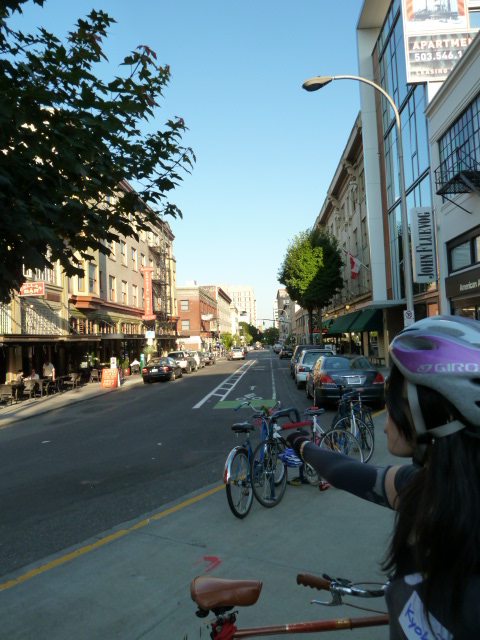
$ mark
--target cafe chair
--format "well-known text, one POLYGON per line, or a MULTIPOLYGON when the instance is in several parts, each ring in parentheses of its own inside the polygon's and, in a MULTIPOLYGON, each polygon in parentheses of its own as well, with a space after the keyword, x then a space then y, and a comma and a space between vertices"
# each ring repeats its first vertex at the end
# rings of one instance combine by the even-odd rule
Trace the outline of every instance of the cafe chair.
POLYGON ((75 388, 80 384, 81 380, 81 374, 79 373, 72 373, 69 378, 65 379, 64 379, 63 383, 64 387, 73 389, 75 388))
POLYGON ((140 373, 140 365, 138 364, 132 364, 131 367, 131 371, 132 375, 135 375, 140 373))
POLYGON ((97 369, 92 369, 90 373, 90 377, 89 382, 100 382, 100 377, 99 370, 97 369))
POLYGON ((38 384, 36 380, 25 380, 24 382, 24 386, 22 394, 22 399, 25 398, 31 399, 32 398, 36 398, 37 391, 38 387, 38 384))
POLYGON ((12 385, 7 384, 4 384, 0 385, 0 402, 4 402, 5 401, 7 405, 10 400, 10 404, 13 404, 14 395, 14 391, 12 385))

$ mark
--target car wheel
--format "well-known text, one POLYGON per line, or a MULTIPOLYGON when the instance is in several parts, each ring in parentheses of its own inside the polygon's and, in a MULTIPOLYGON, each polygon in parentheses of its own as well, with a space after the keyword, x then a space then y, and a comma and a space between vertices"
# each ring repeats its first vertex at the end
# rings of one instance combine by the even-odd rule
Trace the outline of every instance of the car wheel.
POLYGON ((186 373, 189 374, 191 373, 191 367, 189 364, 186 369, 186 373))
POLYGON ((175 373, 176 372, 172 372, 170 380, 175 381, 176 378, 175 373))
POLYGON ((178 377, 181 378, 183 377, 183 370, 181 370, 178 377))

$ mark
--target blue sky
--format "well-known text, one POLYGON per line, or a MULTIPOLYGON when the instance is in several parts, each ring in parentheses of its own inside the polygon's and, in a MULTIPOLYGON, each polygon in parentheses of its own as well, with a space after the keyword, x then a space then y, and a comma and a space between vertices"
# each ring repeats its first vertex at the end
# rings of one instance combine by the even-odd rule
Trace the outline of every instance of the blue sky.
POLYGON ((206 284, 218 282, 254 285, 258 318, 270 318, 278 287, 277 274, 290 242, 297 233, 313 226, 360 107, 359 88, 355 82, 334 83, 319 92, 309 94, 301 89, 302 81, 313 75, 357 73, 356 28, 362 0, 186 0, 81 0, 74 2, 47 0, 43 9, 30 2, 24 5, 24 15, 13 23, 27 33, 42 25, 60 38, 93 8, 102 9, 116 19, 104 47, 110 62, 98 72, 107 78, 117 74, 119 61, 139 44, 146 44, 157 53, 159 64, 170 64, 172 78, 150 129, 161 128, 168 118, 181 115, 189 129, 182 142, 193 149, 198 160, 192 172, 170 198, 183 211, 183 220, 168 219, 175 235, 174 254, 177 261, 177 285, 193 280, 206 284))

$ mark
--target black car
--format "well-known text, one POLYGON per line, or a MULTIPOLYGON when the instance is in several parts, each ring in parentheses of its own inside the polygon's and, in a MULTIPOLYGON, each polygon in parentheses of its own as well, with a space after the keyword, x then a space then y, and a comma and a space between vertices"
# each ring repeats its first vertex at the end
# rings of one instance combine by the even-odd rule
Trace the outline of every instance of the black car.
POLYGON ((153 358, 142 369, 142 374, 144 383, 147 384, 157 380, 174 380, 177 378, 181 378, 183 374, 183 369, 173 358, 165 357, 159 357, 153 358))
MULTIPOLYGON (((362 399, 367 403, 374 403, 383 408, 385 404, 385 389, 384 378, 381 372, 364 355, 329 355, 320 357, 316 362, 307 384, 313 382, 313 391, 314 404, 319 407, 329 402, 336 402, 340 396, 340 386, 361 390, 362 399)), ((310 390, 307 386, 307 395, 310 390)))
POLYGON ((216 363, 216 359, 215 355, 211 352, 203 352, 203 358, 206 365, 213 365, 216 363))
POLYGON ((279 355, 280 359, 287 358, 291 358, 293 355, 293 348, 285 346, 281 349, 281 350, 279 355))

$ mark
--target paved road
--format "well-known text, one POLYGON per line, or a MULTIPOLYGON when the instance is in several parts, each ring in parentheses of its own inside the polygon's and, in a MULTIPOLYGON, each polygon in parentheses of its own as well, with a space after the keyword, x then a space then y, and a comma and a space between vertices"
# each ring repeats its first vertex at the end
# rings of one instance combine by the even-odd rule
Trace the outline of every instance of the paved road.
MULTIPOLYGON (((189 598, 189 582, 194 575, 208 569, 208 558, 218 557, 221 562, 211 574, 232 577, 256 577, 265 580, 260 605, 242 613, 244 624, 260 624, 328 616, 332 612, 314 611, 308 603, 313 593, 294 586, 297 570, 317 570, 366 579, 376 575, 392 522, 392 513, 333 490, 321 494, 310 486, 289 487, 284 500, 275 510, 263 509, 256 503, 246 520, 239 521, 230 514, 222 486, 218 492, 225 453, 234 442, 228 428, 233 412, 226 404, 252 393, 265 399, 281 397, 285 404, 307 405, 305 394, 298 391, 289 376, 286 362, 263 352, 249 363, 228 363, 203 375, 186 379, 183 407, 177 413, 187 412, 197 431, 197 445, 188 455, 194 457, 200 450, 212 457, 212 445, 201 439, 207 418, 221 443, 215 477, 196 485, 191 491, 160 503, 148 515, 132 516, 106 530, 100 530, 65 549, 38 558, 26 567, 18 568, 2 579, 0 601, 3 632, 8 638, 155 638, 198 637, 199 622, 193 615, 194 607, 189 598), (245 374, 233 374, 241 366, 245 374), (207 382, 208 394, 203 386, 203 380, 207 382)), ((176 393, 176 382, 159 389, 135 385, 120 392, 112 392, 101 406, 104 412, 98 434, 126 431, 116 420, 108 420, 120 402, 121 414, 127 417, 128 396, 136 397, 137 412, 148 410, 145 393, 176 393)), ((44 426, 24 421, 0 432, 0 453, 10 440, 22 439, 21 432, 38 439, 44 436, 44 426)), ((377 444, 373 463, 388 461, 380 426, 384 418, 380 415, 377 420, 377 444)), ((386 638, 385 630, 355 632, 355 638, 386 638)), ((95 414, 90 401, 84 401, 82 411, 91 423, 95 414)), ((60 423, 51 428, 51 433, 66 432, 68 428, 60 423)), ((79 415, 74 430, 87 430, 79 415)), ((169 431, 181 431, 180 421, 169 425, 169 431)), ((98 452, 105 448, 101 438, 98 452)), ((29 546, 27 534, 22 544, 29 546)), ((40 458, 45 449, 38 447, 40 458)))

